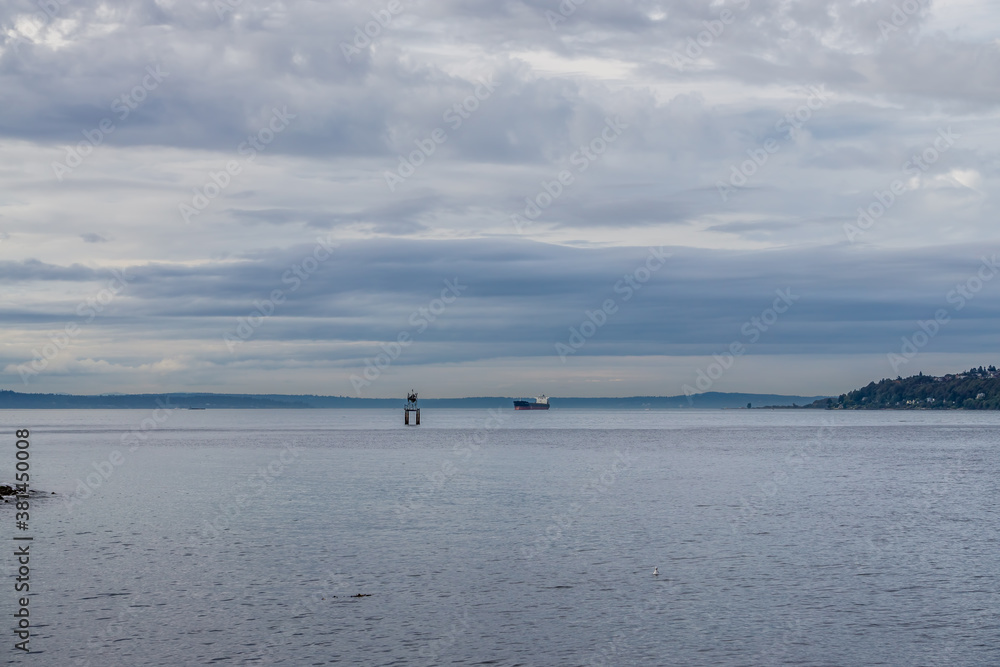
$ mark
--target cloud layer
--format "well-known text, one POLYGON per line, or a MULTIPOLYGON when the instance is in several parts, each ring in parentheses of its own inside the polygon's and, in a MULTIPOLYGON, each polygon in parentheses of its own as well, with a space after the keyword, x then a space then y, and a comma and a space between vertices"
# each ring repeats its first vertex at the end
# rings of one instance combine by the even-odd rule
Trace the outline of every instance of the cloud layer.
POLYGON ((1000 288, 987 274, 996 246, 997 104, 1000 99, 1000 41, 984 19, 997 12, 988 2, 737 0, 729 3, 511 0, 485 4, 458 0, 314 3, 14 1, 0 8, 0 276, 4 338, 0 361, 9 388, 46 391, 247 390, 397 396, 400 383, 429 382, 428 395, 545 393, 567 395, 678 393, 736 342, 746 347, 712 390, 838 392, 877 377, 992 362, 1000 288), (948 318, 904 364, 890 361, 939 309, 948 318), (413 340, 360 391, 356 379, 404 332, 413 340), (783 289, 796 296, 772 323, 767 312, 783 289), (442 301, 447 279, 464 286, 453 302, 442 301), (649 247, 668 255, 651 262, 649 247))

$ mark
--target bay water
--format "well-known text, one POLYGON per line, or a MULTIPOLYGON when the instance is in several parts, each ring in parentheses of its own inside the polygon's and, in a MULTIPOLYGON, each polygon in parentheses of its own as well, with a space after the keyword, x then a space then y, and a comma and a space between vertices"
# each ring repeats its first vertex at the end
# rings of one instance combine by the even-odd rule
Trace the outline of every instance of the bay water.
POLYGON ((493 410, 423 410, 421 427, 404 427, 400 410, 1 411, 0 484, 14 481, 15 429, 29 429, 32 497, 28 530, 16 529, 14 504, 0 504, 0 590, 6 619, 0 653, 10 663, 49 665, 1000 665, 1000 413, 927 411, 844 412, 789 410, 516 412, 502 403, 493 410), (12 537, 30 535, 30 654, 14 649, 17 569, 12 537))

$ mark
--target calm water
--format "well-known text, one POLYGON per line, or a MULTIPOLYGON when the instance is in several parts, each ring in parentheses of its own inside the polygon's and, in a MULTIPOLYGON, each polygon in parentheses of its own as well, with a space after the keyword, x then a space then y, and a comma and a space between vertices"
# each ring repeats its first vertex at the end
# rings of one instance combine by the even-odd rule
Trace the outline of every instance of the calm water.
MULTIPOLYGON (((10 628, 3 630, 2 660, 43 665, 322 664, 388 665, 1000 665, 1000 527, 1000 415, 987 413, 756 411, 588 412, 515 413, 505 405, 503 411, 424 410, 421 428, 403 428, 401 411, 0 411, 6 440, 0 443, 0 482, 12 480, 15 428, 30 428, 33 484, 55 494, 32 501, 31 612, 34 656, 15 655, 10 628)), ((14 613, 13 549, 0 549, 4 614, 14 613)), ((0 538, 13 545, 13 505, 0 506, 0 538)))

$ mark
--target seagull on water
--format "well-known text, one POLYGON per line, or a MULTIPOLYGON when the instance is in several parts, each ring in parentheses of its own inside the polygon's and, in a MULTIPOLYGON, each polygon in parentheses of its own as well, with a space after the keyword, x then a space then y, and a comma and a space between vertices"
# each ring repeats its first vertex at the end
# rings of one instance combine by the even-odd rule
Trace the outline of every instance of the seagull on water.
POLYGON ((654 567, 653 576, 657 576, 659 575, 658 571, 658 567, 654 567))

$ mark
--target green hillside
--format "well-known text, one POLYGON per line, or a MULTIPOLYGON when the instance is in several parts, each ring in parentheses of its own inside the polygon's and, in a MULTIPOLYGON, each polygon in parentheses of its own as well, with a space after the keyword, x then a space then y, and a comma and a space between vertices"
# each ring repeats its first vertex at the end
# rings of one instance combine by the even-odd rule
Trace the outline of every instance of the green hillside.
POLYGON ((1000 373, 995 366, 974 368, 965 372, 938 377, 920 374, 906 378, 884 379, 838 397, 816 401, 810 407, 834 409, 950 409, 995 410, 1000 409, 1000 373))

